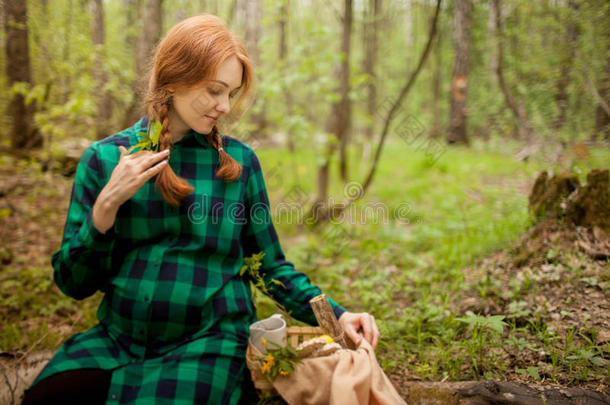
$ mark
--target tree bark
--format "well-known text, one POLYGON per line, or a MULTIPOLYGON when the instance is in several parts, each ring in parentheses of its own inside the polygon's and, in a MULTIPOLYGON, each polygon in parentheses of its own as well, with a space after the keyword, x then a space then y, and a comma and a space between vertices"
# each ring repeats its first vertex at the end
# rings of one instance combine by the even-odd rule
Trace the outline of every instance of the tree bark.
POLYGON ((558 109, 558 114, 552 126, 556 130, 561 129, 565 124, 568 106, 568 94, 567 89, 569 84, 577 46, 576 42, 579 35, 579 31, 575 19, 578 12, 579 6, 575 0, 568 0, 568 7, 571 12, 566 25, 565 42, 565 53, 562 58, 560 65, 560 72, 559 79, 557 83, 557 91, 555 97, 558 109))
POLYGON ((398 389, 408 404, 477 405, 543 405, 547 404, 562 405, 582 404, 587 405, 598 405, 607 404, 610 399, 610 395, 588 389, 576 387, 550 386, 540 386, 540 384, 526 384, 514 382, 488 381, 442 382, 431 382, 405 381, 398 389))
MULTIPOLYGON (((262 34, 261 22, 262 16, 262 4, 261 0, 247 0, 244 5, 245 9, 245 43, 248 53, 256 72, 261 73, 260 65, 261 63, 260 52, 260 41, 262 34)), ((266 107, 264 98, 260 97, 256 99, 256 103, 262 104, 257 112, 252 116, 252 120, 256 127, 255 132, 261 135, 267 126, 266 119, 266 107)))
POLYGON ((503 29, 501 0, 492 0, 489 5, 495 9, 494 14, 496 17, 497 49, 496 58, 497 56, 496 71, 498 81, 506 102, 516 120, 519 138, 530 141, 533 134, 526 111, 524 103, 516 100, 508 86, 505 80, 503 70, 503 29))
POLYGON ((442 130, 444 126, 441 117, 442 117, 441 110, 441 90, 443 78, 443 50, 442 46, 443 42, 442 26, 436 37, 435 46, 433 51, 435 56, 434 61, 432 83, 432 107, 433 123, 430 135, 432 138, 436 138, 440 137, 442 130))
POLYGON ((606 107, 610 105, 610 30, 608 36, 608 43, 606 63, 602 79, 597 92, 599 95, 600 99, 596 108, 595 117, 595 134, 601 136, 605 141, 610 141, 610 115, 606 107))
POLYGON ((342 180, 347 181, 348 173, 348 166, 347 147, 349 143, 351 124, 351 100, 349 99, 350 81, 351 36, 353 21, 353 9, 352 0, 345 0, 344 9, 342 43, 341 50, 343 57, 341 72, 340 90, 341 100, 338 109, 340 119, 337 123, 336 131, 340 146, 340 172, 342 180))
POLYGON ((162 29, 162 10, 163 0, 146 0, 143 14, 142 29, 136 45, 136 78, 132 84, 133 99, 127 110, 122 127, 127 127, 132 125, 144 114, 143 103, 143 96, 147 86, 147 80, 149 76, 149 65, 153 56, 153 52, 161 37, 162 29))
POLYGON ((126 17, 126 23, 127 27, 125 31, 125 41, 135 56, 137 45, 138 36, 137 31, 133 28, 137 26, 141 16, 141 0, 123 0, 123 7, 125 11, 126 17))
POLYGON ((326 149, 324 163, 318 168, 317 196, 315 201, 313 210, 317 211, 325 209, 328 195, 329 177, 329 168, 331 159, 338 145, 340 150, 340 172, 343 179, 347 178, 347 140, 351 119, 351 103, 349 99, 349 92, 350 86, 349 82, 350 72, 349 63, 352 20, 352 0, 344 0, 343 30, 341 46, 342 59, 339 65, 335 67, 334 75, 339 82, 339 91, 340 99, 332 105, 331 110, 326 122, 326 132, 334 135, 337 141, 329 140, 326 149))
MULTIPOLYGON (((5 9, 6 49, 6 70, 9 88, 20 81, 32 86, 28 37, 27 14, 27 2, 22 0, 5 0, 5 9)), ((36 105, 35 101, 26 106, 24 95, 16 94, 11 100, 7 111, 12 120, 12 127, 10 131, 11 146, 16 149, 30 149, 42 147, 43 142, 42 137, 33 124, 33 117, 36 110, 36 105)))
POLYGON ((332 337, 335 342, 339 343, 342 347, 354 350, 357 348, 350 338, 345 334, 343 329, 339 323, 325 294, 318 295, 309 301, 312 310, 320 326, 326 333, 332 337))
MULTIPOLYGON (((288 52, 288 28, 289 14, 290 0, 281 0, 278 23, 279 33, 279 40, 278 57, 281 71, 285 74, 289 67, 288 52)), ((285 111, 288 116, 292 115, 294 102, 290 88, 283 87, 283 93, 286 109, 285 111)), ((295 137, 288 133, 287 140, 288 150, 293 154, 296 150, 296 146, 294 138, 295 137)))
POLYGON ((375 114, 377 106, 376 76, 375 69, 377 64, 378 46, 377 40, 378 34, 379 20, 382 5, 380 0, 369 0, 367 16, 365 21, 364 28, 365 54, 363 62, 363 71, 367 74, 369 81, 367 85, 367 91, 366 110, 370 120, 367 124, 364 130, 365 140, 365 149, 370 150, 375 130, 375 114))
POLYGON ((473 7, 470 0, 456 0, 454 4, 455 26, 454 36, 455 48, 455 53, 452 77, 451 103, 450 122, 448 133, 448 143, 468 143, 466 120, 467 120, 467 93, 469 65, 471 42, 472 11, 473 7))
POLYGON ((249 0, 245 2, 246 25, 246 30, 245 43, 250 59, 255 67, 258 68, 260 64, 260 54, 259 43, 261 35, 261 27, 262 5, 260 0, 249 0))
POLYGON ((105 88, 108 78, 104 67, 105 57, 105 18, 103 0, 93 0, 91 4, 92 12, 92 41, 95 48, 94 69, 93 74, 95 82, 95 88, 97 112, 95 123, 96 139, 103 139, 109 135, 110 127, 111 107, 109 93, 105 88))

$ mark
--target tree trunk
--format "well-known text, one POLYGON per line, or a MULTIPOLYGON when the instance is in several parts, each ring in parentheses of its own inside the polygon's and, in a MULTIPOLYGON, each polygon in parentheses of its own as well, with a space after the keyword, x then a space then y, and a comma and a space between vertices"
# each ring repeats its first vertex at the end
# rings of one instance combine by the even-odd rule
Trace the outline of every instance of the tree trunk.
POLYGON ((349 98, 350 85, 349 81, 350 75, 351 34, 353 22, 353 11, 352 0, 345 0, 345 5, 343 21, 343 29, 341 50, 343 57, 341 71, 340 92, 341 100, 338 107, 340 120, 338 122, 336 134, 340 144, 340 170, 341 178, 346 182, 348 176, 347 147, 349 143, 351 123, 351 102, 349 98))
POLYGON ((238 13, 238 0, 231 0, 227 12, 226 24, 228 27, 232 27, 233 23, 236 18, 236 14, 238 13))
POLYGON ((564 126, 566 119, 566 115, 568 107, 568 94, 567 89, 570 82, 570 77, 574 62, 577 45, 577 40, 579 35, 579 31, 576 23, 576 19, 579 7, 575 0, 569 0, 568 3, 569 10, 572 12, 567 21, 565 37, 565 53, 562 58, 560 65, 560 72, 559 79, 557 83, 557 90, 555 98, 557 103, 558 110, 558 114, 552 128, 558 130, 564 126))
POLYGON ((107 74, 104 67, 105 57, 105 20, 103 4, 103 0, 93 0, 91 4, 92 10, 92 41, 95 48, 94 69, 93 74, 95 82, 95 90, 97 110, 97 114, 95 122, 96 139, 103 139, 109 135, 110 126, 109 123, 111 115, 111 108, 109 95, 105 88, 107 81, 107 74))
MULTIPOLYGON (((288 25, 290 0, 282 0, 280 7, 278 24, 279 32, 279 41, 278 56, 281 72, 287 72, 289 63, 288 56, 288 49, 287 45, 288 41, 288 25)), ((286 110, 285 111, 288 116, 292 114, 294 102, 290 88, 283 87, 283 94, 285 101, 286 110)), ((293 154, 296 150, 296 147, 294 137, 289 134, 287 136, 287 143, 289 151, 293 154)))
MULTIPOLYGON (((74 4, 73 0, 68 0, 67 11, 64 17, 65 19, 63 23, 64 35, 62 47, 63 59, 66 63, 69 63, 71 54, 72 34, 72 25, 74 9, 74 4)), ((65 104, 69 100, 72 80, 72 73, 66 73, 64 72, 60 79, 60 90, 62 94, 62 100, 65 104)))
POLYGON ((469 63, 471 43, 472 5, 471 0, 456 0, 454 4, 455 26, 454 36, 455 46, 455 53, 452 77, 451 104, 450 121, 448 133, 448 143, 468 143, 466 122, 467 116, 467 94, 469 63))
POLYGON ((443 126, 441 110, 441 91, 443 75, 443 51, 442 47, 443 39, 442 31, 440 28, 436 38, 436 43, 433 51, 435 58, 433 67, 432 88, 432 116, 433 121, 432 130, 430 136, 433 138, 438 138, 441 134, 443 126))
POLYGON ((495 55, 497 51, 496 39, 497 35, 496 33, 497 15, 496 17, 497 8, 491 5, 489 9, 487 31, 487 52, 489 56, 489 74, 490 82, 494 82, 496 76, 498 58, 495 55))
POLYGON ((516 119, 519 138, 529 141, 531 141, 533 132, 530 126, 525 107, 525 103, 517 101, 506 83, 503 72, 503 30, 501 0, 492 0, 489 5, 494 8, 494 15, 496 16, 497 50, 496 56, 497 58, 497 68, 496 72, 499 84, 507 104, 516 119))
POLYGON ((610 141, 610 115, 607 108, 610 104, 610 31, 608 37, 608 42, 607 55, 605 69, 601 82, 598 89, 600 100, 596 109, 595 134, 602 137, 605 141, 610 141))
POLYGON ((148 66, 153 54, 156 44, 160 41, 162 30, 162 10, 163 0, 146 0, 143 14, 142 29, 136 45, 136 78, 132 84, 133 99, 127 110, 122 127, 127 127, 133 125, 144 113, 143 104, 143 96, 146 90, 148 76, 149 78, 148 66))
MULTIPOLYGON (((249 0, 245 2, 245 45, 255 70, 259 75, 261 71, 260 66, 261 62, 260 55, 260 42, 262 31, 261 25, 262 13, 262 4, 261 0, 249 0)), ((252 115, 252 120, 256 127, 255 132, 261 135, 267 126, 266 119, 266 107, 264 98, 259 97, 255 103, 262 104, 259 111, 252 115)))
POLYGON ((333 104, 333 112, 337 114, 337 119, 335 122, 335 134, 339 142, 340 156, 340 173, 341 177, 345 182, 347 179, 348 168, 347 155, 347 146, 349 142, 349 136, 351 125, 351 102, 349 98, 350 85, 349 81, 350 75, 351 36, 353 21, 353 9, 352 0, 345 0, 344 5, 344 13, 342 18, 343 28, 341 46, 341 52, 342 58, 338 73, 340 102, 333 104))
POLYGON ((260 0, 248 0, 245 5, 246 23, 246 27, 245 44, 250 58, 255 68, 258 68, 260 64, 260 54, 259 43, 261 35, 261 27, 262 5, 260 0))
MULTIPOLYGON (((6 70, 9 88, 17 82, 22 82, 31 85, 31 73, 28 38, 27 15, 27 2, 22 0, 5 0, 5 9, 6 49, 6 70)), ((8 112, 12 120, 12 127, 10 132, 11 146, 16 149, 29 149, 41 147, 43 142, 42 137, 33 124, 33 116, 36 110, 35 101, 26 106, 24 96, 16 94, 9 103, 8 112)))
POLYGON ((328 194, 329 178, 329 168, 331 159, 336 149, 337 143, 339 144, 340 152, 340 172, 343 179, 347 178, 347 165, 346 156, 347 136, 351 119, 350 115, 351 111, 351 104, 348 96, 350 87, 349 82, 350 73, 349 64, 350 46, 352 19, 352 0, 345 0, 344 6, 342 43, 341 44, 342 58, 341 62, 335 69, 334 75, 339 82, 339 89, 340 99, 332 105, 331 110, 326 123, 326 132, 335 135, 336 141, 329 140, 326 150, 324 163, 318 168, 317 196, 314 205, 314 210, 318 211, 326 206, 326 202, 328 194))
MULTIPOLYGON (((379 21, 378 22, 381 12, 381 0, 369 0, 368 11, 364 26, 365 54, 363 62, 363 70, 367 75, 369 79, 367 86, 367 90, 368 96, 366 102, 366 110, 369 117, 369 120, 364 130, 365 140, 365 150, 370 151, 375 130, 375 120, 377 105, 376 77, 375 70, 377 63, 378 45, 377 41, 379 21)), ((371 153, 367 151, 366 155, 371 153)))
POLYGON ((128 28, 125 31, 125 41, 135 56, 137 45, 137 40, 138 38, 137 31, 133 28, 138 25, 138 21, 140 20, 141 16, 141 0, 123 0, 123 7, 125 11, 126 17, 126 24, 128 28))

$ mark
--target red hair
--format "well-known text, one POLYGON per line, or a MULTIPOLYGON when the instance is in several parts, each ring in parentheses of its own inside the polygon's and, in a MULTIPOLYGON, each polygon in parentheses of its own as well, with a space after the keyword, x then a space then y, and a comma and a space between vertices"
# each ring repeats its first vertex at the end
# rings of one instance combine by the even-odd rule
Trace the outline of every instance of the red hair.
MULTIPOLYGON (((233 56, 237 57, 243 68, 242 81, 238 96, 230 111, 222 121, 227 124, 223 131, 228 131, 245 112, 248 106, 241 106, 253 84, 252 66, 245 47, 237 36, 228 30, 221 19, 211 14, 200 14, 181 21, 168 32, 156 48, 148 89, 145 99, 145 106, 149 117, 161 123, 160 150, 169 149, 171 141, 169 129, 169 112, 172 106, 172 93, 169 88, 181 88, 194 86, 215 78, 220 64, 228 58, 233 56)), ((195 189, 182 177, 178 177, 168 164, 158 175, 155 183, 165 200, 173 206, 178 206, 184 198, 195 189)), ((219 167, 215 175, 227 181, 236 181, 241 176, 241 165, 228 155, 224 149, 219 152, 219 167)), ((217 150, 222 147, 222 140, 218 129, 215 125, 207 138, 210 144, 217 150)))

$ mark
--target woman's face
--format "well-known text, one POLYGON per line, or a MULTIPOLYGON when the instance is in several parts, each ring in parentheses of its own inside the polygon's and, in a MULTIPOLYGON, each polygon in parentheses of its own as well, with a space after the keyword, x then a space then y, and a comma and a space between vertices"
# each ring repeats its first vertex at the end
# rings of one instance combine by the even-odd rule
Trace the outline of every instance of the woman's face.
POLYGON ((170 88, 173 92, 173 107, 170 113, 170 130, 174 141, 178 140, 192 129, 199 133, 205 134, 209 133, 222 115, 229 113, 231 107, 230 103, 241 85, 243 67, 236 57, 232 56, 226 59, 219 67, 216 77, 211 81, 188 88, 170 88))

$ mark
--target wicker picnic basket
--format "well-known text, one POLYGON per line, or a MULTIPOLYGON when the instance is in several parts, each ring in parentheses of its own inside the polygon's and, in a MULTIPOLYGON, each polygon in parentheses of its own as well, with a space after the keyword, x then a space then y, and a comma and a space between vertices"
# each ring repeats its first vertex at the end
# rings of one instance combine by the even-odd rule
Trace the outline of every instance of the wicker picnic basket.
MULTIPOLYGON (((310 304, 318 322, 322 326, 318 327, 305 326, 303 327, 295 326, 287 327, 286 330, 288 344, 295 348, 301 343, 308 340, 321 335, 327 334, 331 336, 335 342, 346 348, 355 349, 355 347, 351 341, 345 337, 344 333, 336 318, 328 300, 324 293, 310 300, 310 304)), ((262 374, 262 367, 261 362, 257 360, 257 356, 262 354, 254 345, 248 344, 246 355, 246 360, 254 386, 261 394, 269 392, 273 395, 277 394, 270 380, 262 374)))
MULTIPOLYGON (((256 389, 266 393, 267 391, 274 392, 273 387, 271 382, 261 373, 261 362, 256 359, 261 354, 256 347, 249 343, 247 350, 246 357, 247 365, 250 371, 253 383, 256 389)), ((314 327, 306 326, 304 327, 294 326, 286 328, 288 343, 295 348, 301 343, 317 336, 325 334, 324 330, 319 327, 314 327)))

